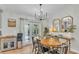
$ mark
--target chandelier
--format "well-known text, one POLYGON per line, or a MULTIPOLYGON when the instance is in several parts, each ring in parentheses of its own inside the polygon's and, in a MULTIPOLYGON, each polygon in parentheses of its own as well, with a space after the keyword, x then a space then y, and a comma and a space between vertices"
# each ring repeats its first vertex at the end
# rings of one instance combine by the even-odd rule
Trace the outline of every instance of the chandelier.
POLYGON ((40 7, 37 13, 37 10, 35 13, 35 19, 42 20, 48 19, 47 18, 47 12, 45 12, 42 8, 42 4, 39 4, 39 8, 40 7))

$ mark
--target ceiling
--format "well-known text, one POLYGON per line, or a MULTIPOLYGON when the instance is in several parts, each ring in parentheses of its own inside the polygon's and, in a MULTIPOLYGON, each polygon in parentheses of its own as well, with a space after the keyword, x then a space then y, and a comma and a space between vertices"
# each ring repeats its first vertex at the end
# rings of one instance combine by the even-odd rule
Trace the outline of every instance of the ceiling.
MULTIPOLYGON (((4 10, 2 11, 7 11, 8 12, 20 14, 27 15, 31 17, 34 17, 35 11, 38 10, 39 10, 39 4, 1 4, 0 7, 0 9, 4 10)), ((55 15, 55 13, 60 11, 58 11, 59 9, 62 10, 64 6, 65 8, 71 5, 58 4, 43 4, 42 9, 43 7, 43 10, 47 12, 50 17, 52 17, 54 13, 55 15)))

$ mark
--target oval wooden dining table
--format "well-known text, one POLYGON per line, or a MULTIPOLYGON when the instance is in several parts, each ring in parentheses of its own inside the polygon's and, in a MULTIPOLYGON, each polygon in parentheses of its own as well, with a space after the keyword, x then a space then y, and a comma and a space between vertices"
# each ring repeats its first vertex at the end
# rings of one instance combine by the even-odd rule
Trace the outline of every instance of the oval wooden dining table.
POLYGON ((67 42, 67 40, 63 40, 61 41, 57 39, 51 38, 49 39, 41 39, 40 42, 42 45, 49 47, 55 48, 59 47, 63 44, 67 42))

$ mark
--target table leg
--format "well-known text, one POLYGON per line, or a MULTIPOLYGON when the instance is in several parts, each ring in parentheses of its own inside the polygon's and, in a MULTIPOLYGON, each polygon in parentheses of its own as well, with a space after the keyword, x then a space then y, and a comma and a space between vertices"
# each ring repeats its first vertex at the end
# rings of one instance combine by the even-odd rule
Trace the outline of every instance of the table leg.
POLYGON ((69 53, 70 51, 71 41, 69 39, 69 53))

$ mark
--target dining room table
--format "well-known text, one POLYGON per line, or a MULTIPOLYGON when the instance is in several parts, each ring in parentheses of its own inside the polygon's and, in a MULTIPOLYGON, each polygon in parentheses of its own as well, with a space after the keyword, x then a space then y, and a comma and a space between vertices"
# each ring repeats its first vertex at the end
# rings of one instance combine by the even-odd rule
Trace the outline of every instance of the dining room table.
POLYGON ((61 48, 61 46, 65 44, 67 41, 68 40, 61 40, 53 38, 44 38, 40 40, 41 45, 47 47, 49 47, 51 51, 55 48, 61 48))
POLYGON ((68 41, 66 40, 60 40, 52 38, 44 38, 46 39, 41 39, 40 42, 42 45, 49 47, 57 48, 57 47, 61 46, 61 45, 66 43, 68 41))

